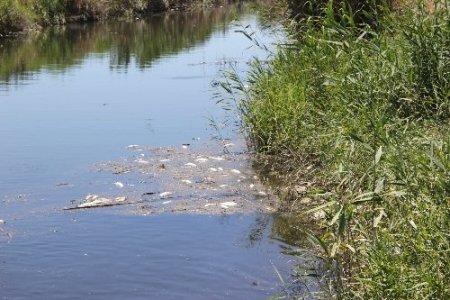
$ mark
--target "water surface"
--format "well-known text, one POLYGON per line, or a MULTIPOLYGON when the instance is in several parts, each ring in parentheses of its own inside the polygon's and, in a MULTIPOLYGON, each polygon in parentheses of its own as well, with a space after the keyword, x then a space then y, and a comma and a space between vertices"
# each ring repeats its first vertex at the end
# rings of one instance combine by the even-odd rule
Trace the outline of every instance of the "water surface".
MULTIPOLYGON (((293 258, 282 254, 283 243, 277 230, 272 228, 272 215, 257 213, 215 216, 209 215, 131 215, 118 208, 63 212, 62 208, 72 199, 79 199, 88 193, 114 191, 116 176, 96 172, 92 166, 96 163, 130 157, 128 145, 135 144, 157 147, 180 147, 182 143, 207 144, 216 133, 210 126, 211 119, 218 122, 224 118, 224 112, 215 102, 213 95, 218 92, 214 86, 224 70, 233 68, 243 73, 248 67, 246 63, 252 56, 267 57, 267 52, 256 47, 243 34, 236 32, 246 27, 268 46, 277 39, 273 32, 264 32, 257 17, 244 11, 242 7, 235 6, 209 11, 199 11, 186 14, 172 13, 129 22, 77 25, 51 29, 12 41, 1 41, 0 52, 0 218, 7 221, 3 228, 12 234, 11 240, 2 234, 0 241, 0 299, 262 299, 281 291, 281 285, 273 266, 288 278, 293 258)), ((234 133, 228 128, 219 133, 228 137, 234 133)))

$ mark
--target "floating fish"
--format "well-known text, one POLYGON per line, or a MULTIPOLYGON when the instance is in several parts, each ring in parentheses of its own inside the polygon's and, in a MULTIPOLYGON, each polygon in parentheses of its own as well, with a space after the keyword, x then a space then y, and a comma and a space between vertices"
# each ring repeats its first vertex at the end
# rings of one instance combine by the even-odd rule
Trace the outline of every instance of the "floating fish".
POLYGON ((218 157, 212 156, 208 157, 213 160, 221 161, 225 160, 225 158, 217 156, 218 157))
POLYGON ((233 207, 237 205, 237 203, 233 202, 222 202, 221 204, 220 202, 220 207, 226 209, 231 208, 229 207, 233 207))
POLYGON ((113 184, 119 188, 123 188, 124 186, 125 185, 121 182, 116 182, 113 184))
POLYGON ((140 158, 134 161, 141 164, 150 164, 150 162, 146 160, 144 160, 140 158))
POLYGON ((173 194, 170 192, 162 192, 164 193, 160 193, 159 196, 161 198, 165 198, 170 196, 171 195, 173 194))

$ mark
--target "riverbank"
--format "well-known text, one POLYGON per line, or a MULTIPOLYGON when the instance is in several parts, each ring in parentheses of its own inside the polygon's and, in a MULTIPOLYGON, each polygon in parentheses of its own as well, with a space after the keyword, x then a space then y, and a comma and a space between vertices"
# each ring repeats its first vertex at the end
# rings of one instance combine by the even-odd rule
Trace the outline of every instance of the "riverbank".
POLYGON ((153 0, 131 1, 121 1, 117 0, 109 1, 77 0, 54 0, 50 1, 36 0, 5 0, 0 3, 0 37, 3 36, 13 35, 20 32, 50 25, 59 25, 74 22, 80 22, 98 20, 103 20, 113 18, 128 18, 139 17, 153 13, 158 13, 173 10, 185 10, 200 6, 210 6, 228 3, 228 0, 208 0, 204 1, 194 0, 183 1, 179 0, 153 0))
POLYGON ((247 82, 242 82, 234 75, 228 79, 244 96, 238 105, 250 143, 260 158, 261 176, 284 183, 291 188, 279 190, 287 205, 299 219, 314 215, 322 234, 307 233, 331 266, 337 266, 335 287, 342 299, 446 299, 450 297, 450 290, 446 282, 450 276, 449 242, 450 234, 449 209, 450 201, 450 1, 444 0, 431 9, 421 5, 403 6, 393 11, 384 6, 356 15, 345 9, 328 6, 311 18, 299 18, 294 30, 295 41, 281 47, 268 65, 256 62, 247 82), (305 212, 305 204, 315 207, 305 212))

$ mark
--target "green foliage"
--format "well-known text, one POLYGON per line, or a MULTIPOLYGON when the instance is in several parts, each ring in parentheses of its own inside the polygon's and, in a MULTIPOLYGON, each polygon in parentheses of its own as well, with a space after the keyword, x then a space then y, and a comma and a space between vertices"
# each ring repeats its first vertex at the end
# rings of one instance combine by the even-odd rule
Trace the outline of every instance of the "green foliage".
POLYGON ((2 0, 0 3, 0 34, 12 31, 20 31, 37 24, 43 25, 60 24, 64 24, 71 20, 89 20, 102 19, 112 17, 123 17, 130 18, 135 16, 153 12, 159 12, 166 11, 173 7, 178 9, 191 7, 195 4, 205 5, 222 1, 223 0, 116 0, 2 0))
POLYGON ((268 162, 275 163, 281 177, 315 184, 305 196, 318 200, 316 190, 327 191, 328 199, 310 213, 325 210, 326 216, 321 224, 325 233, 313 239, 333 266, 339 266, 336 284, 342 298, 369 299, 449 299, 450 295, 448 280, 450 276, 450 130, 449 55, 450 19, 449 0, 440 1, 441 8, 429 14, 420 7, 374 20, 383 27, 339 21, 350 17, 335 18, 335 11, 321 20, 304 19, 297 28, 301 28, 299 41, 281 47, 268 66, 256 62, 249 77, 250 90, 246 90, 239 78, 231 76, 229 80, 235 91, 242 91, 243 99, 238 104, 250 144, 260 153, 270 158, 268 162))
POLYGON ((34 16, 32 14, 23 3, 17 0, 4 0, 0 2, 0 34, 7 34, 12 31, 20 30, 25 27, 30 25, 34 16))

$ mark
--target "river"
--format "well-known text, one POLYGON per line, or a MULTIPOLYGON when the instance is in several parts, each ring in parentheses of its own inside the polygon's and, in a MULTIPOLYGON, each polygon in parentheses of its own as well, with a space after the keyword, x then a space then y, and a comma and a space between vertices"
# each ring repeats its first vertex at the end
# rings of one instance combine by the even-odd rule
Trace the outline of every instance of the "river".
POLYGON ((260 204, 268 193, 254 176, 243 145, 232 122, 222 128, 222 120, 229 120, 229 115, 216 101, 221 92, 216 83, 221 80, 225 69, 244 74, 252 57, 266 58, 269 53, 255 45, 241 31, 253 32, 255 38, 270 48, 280 37, 255 15, 240 5, 187 13, 176 12, 125 22, 110 22, 56 27, 0 43, 0 219, 4 221, 0 238, 0 299, 263 299, 284 291, 279 275, 288 281, 299 258, 285 254, 290 247, 285 232, 285 220, 260 204), (76 210, 63 210, 83 200, 89 193, 112 197, 124 195, 139 200, 139 204, 76 210), (239 175, 223 174, 224 183, 252 189, 233 187, 233 193, 218 192, 219 187, 211 188, 219 179, 202 180, 205 171, 230 170, 239 175), (234 197, 251 204, 238 209, 198 210, 215 202, 221 203, 222 194, 229 203, 234 197), (211 165, 199 171, 187 169, 190 159, 199 165, 209 158, 211 165), (185 189, 173 186, 183 178, 192 186, 199 184, 189 196, 185 189), (163 208, 183 197, 185 209, 163 208), (138 195, 154 195, 165 199, 143 199, 138 195), (214 157, 231 165, 212 164, 214 157), (165 175, 160 175, 155 168, 163 170, 165 175), (164 196, 178 193, 178 198, 164 196), (117 166, 128 169, 117 172, 117 166), (139 163, 148 164, 145 170, 139 163), (189 203, 197 203, 195 209, 189 203))

